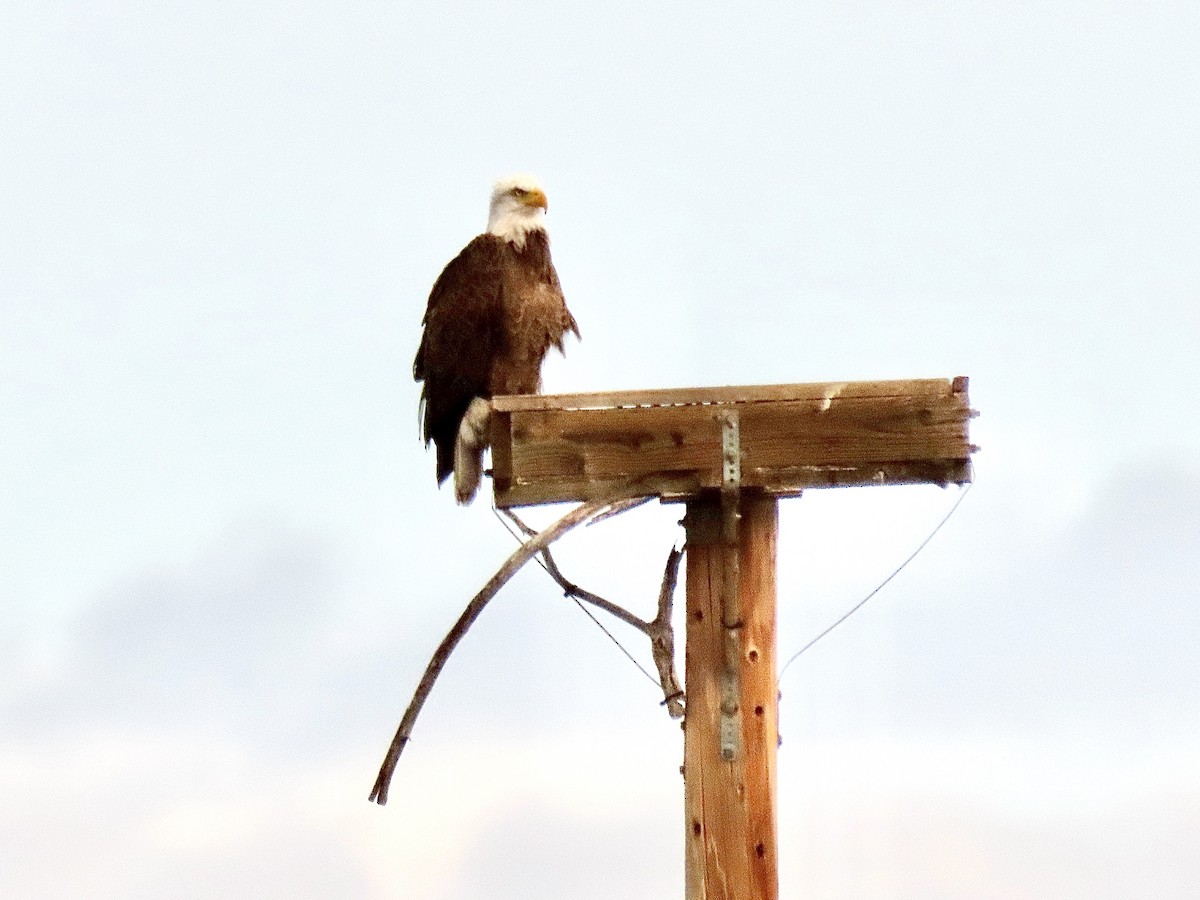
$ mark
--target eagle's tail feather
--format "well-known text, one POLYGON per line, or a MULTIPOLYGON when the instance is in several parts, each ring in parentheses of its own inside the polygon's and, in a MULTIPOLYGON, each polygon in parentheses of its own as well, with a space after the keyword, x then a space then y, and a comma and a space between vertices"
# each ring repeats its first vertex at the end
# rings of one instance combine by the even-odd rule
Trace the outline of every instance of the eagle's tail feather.
POLYGON ((452 441, 439 441, 436 445, 437 466, 436 471, 437 482, 439 486, 454 472, 454 445, 456 441, 456 431, 452 441))
POLYGON ((483 450, 488 446, 488 428, 490 417, 490 403, 481 398, 473 398, 461 421, 454 447, 455 500, 461 505, 467 505, 473 500, 481 482, 483 450))

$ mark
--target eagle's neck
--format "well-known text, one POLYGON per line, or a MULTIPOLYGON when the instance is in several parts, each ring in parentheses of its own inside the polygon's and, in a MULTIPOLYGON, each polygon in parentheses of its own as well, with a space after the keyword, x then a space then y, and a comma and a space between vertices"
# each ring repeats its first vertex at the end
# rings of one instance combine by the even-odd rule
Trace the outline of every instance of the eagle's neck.
POLYGON ((518 251, 524 250, 527 237, 531 232, 540 231, 545 233, 544 210, 539 207, 531 207, 512 202, 494 204, 490 211, 487 229, 488 232, 513 244, 518 251))

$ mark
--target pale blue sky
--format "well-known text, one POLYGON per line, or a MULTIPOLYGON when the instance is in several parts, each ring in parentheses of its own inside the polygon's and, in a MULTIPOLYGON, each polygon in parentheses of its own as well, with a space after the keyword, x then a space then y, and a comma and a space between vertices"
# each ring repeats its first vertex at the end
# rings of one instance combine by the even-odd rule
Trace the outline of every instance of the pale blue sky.
MULTIPOLYGON (((978 485, 937 541, 863 611, 793 666, 783 683, 779 813, 783 898, 1185 897, 1200 879, 1200 597, 1200 427, 1192 411, 1200 384, 1200 16, 1194 3, 1095 3, 615 4, 580 11, 565 4, 82 3, 8 2, 0 35, 0 742, 0 894, 17 897, 657 898, 682 895, 681 739, 647 683, 537 570, 521 574, 486 613, 444 673, 382 810, 365 802, 377 764, 430 650, 512 543, 483 504, 456 509, 417 438, 411 364, 427 290, 443 264, 484 225, 489 182, 512 169, 536 171, 548 187, 554 257, 584 340, 546 368, 550 391, 970 375, 978 485)), ((782 507, 780 653, 784 658, 883 579, 924 537, 956 497, 933 487, 814 493, 782 507)), ((648 609, 679 510, 653 506, 570 538, 559 552, 568 574, 602 594, 648 609)))

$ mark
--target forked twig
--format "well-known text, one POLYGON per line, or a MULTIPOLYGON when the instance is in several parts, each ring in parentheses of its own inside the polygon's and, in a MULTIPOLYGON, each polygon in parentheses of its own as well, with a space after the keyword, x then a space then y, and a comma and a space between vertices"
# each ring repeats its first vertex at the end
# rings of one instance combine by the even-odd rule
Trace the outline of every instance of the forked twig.
MULTIPOLYGON (((646 621, 618 605, 579 586, 564 576, 547 546, 540 554, 547 572, 563 590, 565 595, 588 603, 601 609, 640 631, 650 639, 652 656, 655 662, 664 696, 663 702, 672 718, 680 718, 684 715, 683 692, 676 673, 674 658, 674 634, 671 621, 673 599, 682 551, 673 547, 668 556, 661 585, 656 616, 652 621, 646 621)), ((502 512, 527 536, 536 533, 509 509, 502 512)), ((599 516, 592 520, 592 524, 600 520, 599 516)))
POLYGON ((386 804, 390 782, 400 756, 410 737, 417 718, 450 654, 492 598, 522 566, 569 530, 606 512, 626 500, 629 489, 620 494, 583 503, 531 538, 513 553, 469 603, 434 653, 400 723, 382 764, 369 798, 380 805, 386 804))
POLYGON ((684 714, 684 690, 678 679, 675 668, 674 633, 671 621, 673 600, 680 562, 684 551, 672 546, 665 568, 659 597, 656 617, 649 625, 647 633, 651 641, 651 652, 660 676, 660 681, 664 694, 664 703, 671 718, 682 718, 684 714))

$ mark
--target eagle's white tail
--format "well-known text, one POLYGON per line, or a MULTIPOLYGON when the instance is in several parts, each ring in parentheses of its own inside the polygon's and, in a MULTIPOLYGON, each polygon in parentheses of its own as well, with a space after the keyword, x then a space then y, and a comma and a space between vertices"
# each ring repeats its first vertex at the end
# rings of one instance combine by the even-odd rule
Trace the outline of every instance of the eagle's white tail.
POLYGON ((454 451, 454 478, 456 500, 461 505, 468 505, 473 499, 481 482, 483 450, 488 446, 488 435, 490 416, 490 403, 482 398, 473 398, 460 423, 454 451))

